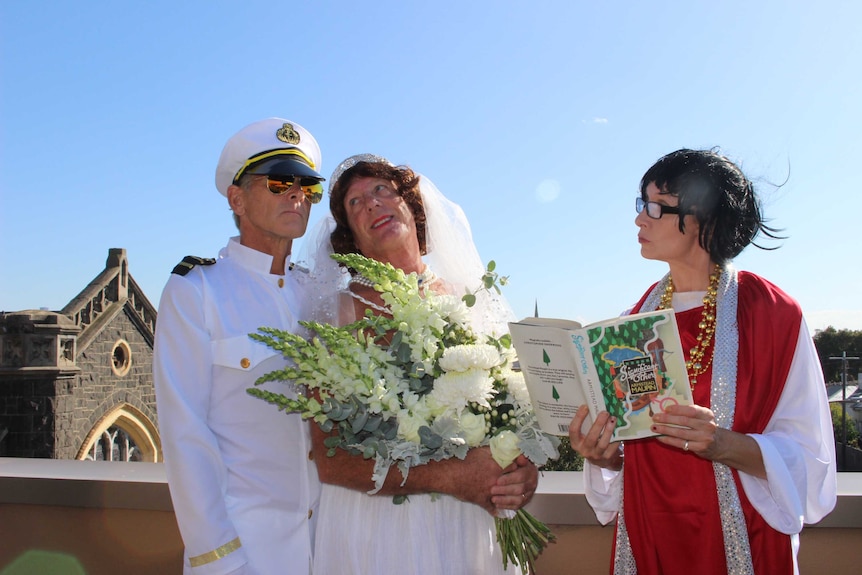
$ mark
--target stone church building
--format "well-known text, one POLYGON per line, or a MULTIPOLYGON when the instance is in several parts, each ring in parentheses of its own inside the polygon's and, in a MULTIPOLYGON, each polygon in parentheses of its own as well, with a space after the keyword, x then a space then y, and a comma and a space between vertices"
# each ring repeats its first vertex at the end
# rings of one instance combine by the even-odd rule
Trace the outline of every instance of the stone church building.
POLYGON ((105 269, 60 311, 30 310, 0 313, 0 457, 15 457, 126 461, 161 461, 162 457, 152 373, 152 362, 156 310, 129 273, 125 249, 110 249, 105 269))

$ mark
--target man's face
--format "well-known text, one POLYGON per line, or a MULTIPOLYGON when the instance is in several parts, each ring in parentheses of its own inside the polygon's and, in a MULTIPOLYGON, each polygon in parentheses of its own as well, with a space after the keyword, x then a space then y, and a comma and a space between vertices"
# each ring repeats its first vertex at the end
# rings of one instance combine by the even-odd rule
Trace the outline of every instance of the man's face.
POLYGON ((229 200, 234 213, 240 217, 240 236, 243 244, 266 253, 271 253, 273 246, 299 238, 305 233, 310 212, 311 206, 298 182, 279 196, 268 189, 266 176, 256 174, 245 187, 233 186, 229 189, 229 200))

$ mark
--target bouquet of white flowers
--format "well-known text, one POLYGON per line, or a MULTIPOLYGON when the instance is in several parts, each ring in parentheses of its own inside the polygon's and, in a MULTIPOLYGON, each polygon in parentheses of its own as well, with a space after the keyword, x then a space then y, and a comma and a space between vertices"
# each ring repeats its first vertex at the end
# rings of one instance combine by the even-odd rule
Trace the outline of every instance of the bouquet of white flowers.
MULTIPOLYGON (((325 442, 332 455, 338 447, 375 460, 372 494, 380 490, 391 466, 396 464, 406 482, 411 467, 453 457, 464 459, 470 448, 488 445, 495 460, 505 468, 522 452, 538 467, 557 456, 558 439, 539 430, 522 374, 512 368, 515 356, 508 333, 500 338, 486 336, 483 342, 471 329, 469 307, 476 303, 475 293, 459 297, 420 290, 417 274, 406 274, 390 265, 355 254, 331 256, 371 281, 391 315, 378 315, 368 309, 364 318, 342 327, 316 322, 299 322, 315 335, 311 339, 267 327, 252 335, 293 361, 289 367, 266 374, 255 383, 287 380, 316 392, 294 398, 252 387, 247 392, 285 410, 315 421, 323 431, 332 434, 325 442)), ((522 509, 495 521, 504 563, 513 562, 532 572, 534 559, 554 537, 545 525, 522 509)), ((499 289, 493 261, 482 278, 484 289, 499 289)))

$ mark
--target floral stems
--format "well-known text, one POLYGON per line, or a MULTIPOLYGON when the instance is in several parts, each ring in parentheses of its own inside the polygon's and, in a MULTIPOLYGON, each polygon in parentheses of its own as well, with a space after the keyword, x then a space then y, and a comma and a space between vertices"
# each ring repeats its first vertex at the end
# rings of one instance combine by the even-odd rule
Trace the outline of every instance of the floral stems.
POLYGON ((496 535, 502 551, 504 570, 510 561, 521 568, 524 573, 535 573, 534 561, 548 544, 555 541, 555 537, 546 524, 537 519, 524 509, 520 509, 515 512, 513 519, 495 517, 496 535))

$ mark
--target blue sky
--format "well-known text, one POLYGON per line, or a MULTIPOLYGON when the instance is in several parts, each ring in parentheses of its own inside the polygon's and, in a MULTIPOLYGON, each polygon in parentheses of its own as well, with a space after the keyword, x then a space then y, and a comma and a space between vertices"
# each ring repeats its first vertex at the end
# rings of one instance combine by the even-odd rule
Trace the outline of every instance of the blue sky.
MULTIPOLYGON (((306 2, 270 1, 1 2, 0 13, 0 311, 63 307, 102 270, 110 247, 127 249, 131 273, 155 305, 172 267, 186 254, 213 257, 235 231, 226 202, 213 184, 215 164, 226 138, 248 123, 271 115, 289 118, 308 128, 321 143, 325 175, 350 154, 373 151, 425 174, 467 211, 482 258, 494 260, 511 282, 506 291, 518 315, 531 315, 537 299, 541 315, 592 321, 618 314, 666 271, 663 263, 642 260, 636 238, 634 199, 641 174, 660 156, 682 147, 722 149, 759 184, 767 217, 788 236, 777 251, 746 250, 735 263, 775 282, 801 302, 810 326, 862 329, 859 166, 862 149, 862 5, 854 1, 583 2, 579 1, 306 2)), ((327 209, 320 203, 311 214, 315 222, 327 209)))

